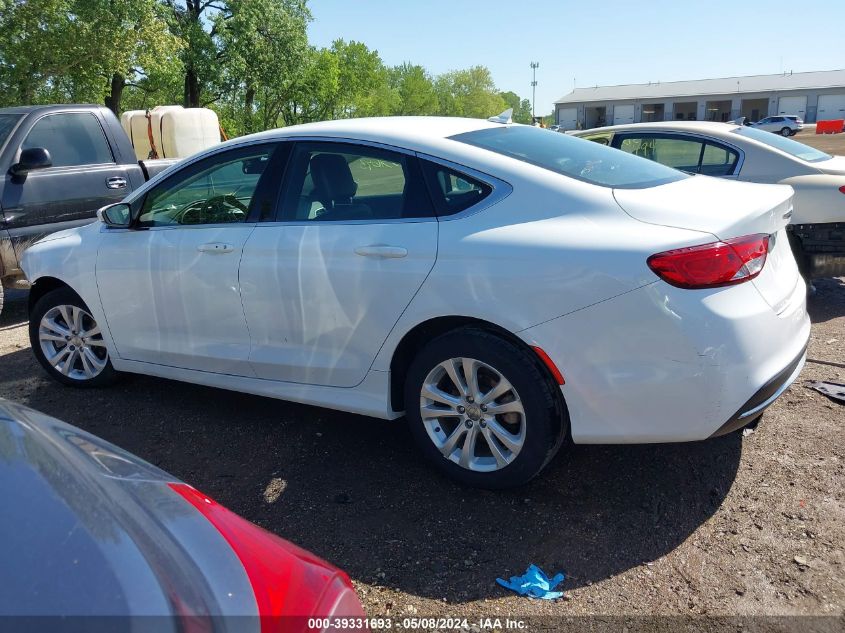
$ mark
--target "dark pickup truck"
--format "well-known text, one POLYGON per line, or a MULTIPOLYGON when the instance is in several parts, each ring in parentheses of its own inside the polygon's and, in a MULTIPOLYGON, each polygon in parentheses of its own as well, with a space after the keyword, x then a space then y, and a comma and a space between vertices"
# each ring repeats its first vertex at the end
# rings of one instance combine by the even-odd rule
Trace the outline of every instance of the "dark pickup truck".
POLYGON ((3 305, 3 288, 26 288, 27 284, 19 265, 20 256, 25 248, 47 234, 92 222, 98 208, 121 199, 176 160, 137 161, 131 143, 114 114, 106 108, 94 105, 54 105, 4 108, 0 112, 0 204, 0 311, 3 305))

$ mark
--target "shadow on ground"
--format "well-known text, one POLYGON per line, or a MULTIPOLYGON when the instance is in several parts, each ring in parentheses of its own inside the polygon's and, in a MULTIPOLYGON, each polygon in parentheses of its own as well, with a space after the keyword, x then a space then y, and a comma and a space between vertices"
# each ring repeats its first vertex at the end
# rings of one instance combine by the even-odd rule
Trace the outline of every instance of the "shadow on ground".
POLYGON ((807 308, 813 323, 822 323, 845 315, 845 278, 828 278, 812 280, 816 289, 815 293, 808 297, 807 308))
POLYGON ((0 337, 2 337, 5 329, 21 324, 27 321, 27 302, 28 292, 19 290, 12 290, 6 289, 4 292, 4 306, 2 312, 0 312, 0 337))
POLYGON ((421 596, 458 602, 501 595, 494 578, 520 573, 532 562, 551 572, 565 570, 569 589, 610 577, 672 551, 717 510, 735 478, 742 450, 739 434, 695 444, 654 446, 571 447, 538 480, 517 491, 495 493, 462 488, 439 476, 418 457, 403 421, 387 422, 252 396, 140 376, 130 377, 109 390, 73 390, 47 380, 26 347, 1 358, 0 393, 100 435, 182 478, 253 521, 341 566, 355 579, 390 587, 421 596), (275 489, 283 491, 270 503, 264 493, 273 479, 275 489))

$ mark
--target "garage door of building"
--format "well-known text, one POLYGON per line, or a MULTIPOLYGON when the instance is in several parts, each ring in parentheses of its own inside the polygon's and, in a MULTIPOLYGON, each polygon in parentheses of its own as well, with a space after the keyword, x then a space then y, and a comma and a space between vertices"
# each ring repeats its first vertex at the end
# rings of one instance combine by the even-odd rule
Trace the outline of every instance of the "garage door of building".
POLYGON ((613 111, 613 124, 616 125, 632 123, 634 122, 634 104, 629 105, 615 105, 613 111))
POLYGON ((792 96, 788 97, 779 97, 778 114, 783 115, 797 115, 803 119, 806 113, 807 97, 805 96, 792 96))
POLYGON ((818 97, 817 120, 841 119, 845 118, 845 94, 835 94, 833 95, 822 95, 818 97))
POLYGON ((577 108, 566 108, 558 110, 558 124, 565 130, 574 130, 577 126, 577 108))

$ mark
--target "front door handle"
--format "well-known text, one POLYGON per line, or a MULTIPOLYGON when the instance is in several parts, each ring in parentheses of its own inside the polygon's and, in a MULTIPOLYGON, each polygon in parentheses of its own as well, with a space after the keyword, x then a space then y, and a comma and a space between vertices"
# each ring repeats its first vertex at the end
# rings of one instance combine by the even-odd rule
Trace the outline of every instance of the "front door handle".
POLYGON ((402 247, 385 245, 378 244, 358 247, 355 249, 355 253, 360 256, 380 258, 402 258, 406 257, 408 253, 407 249, 402 247))
POLYGON ((121 189, 127 187, 127 180, 122 177, 108 177, 106 181, 107 188, 112 189, 121 189))
POLYGON ((197 247, 197 250, 202 253, 222 254, 231 253, 234 249, 233 245, 217 242, 209 243, 202 244, 197 247))

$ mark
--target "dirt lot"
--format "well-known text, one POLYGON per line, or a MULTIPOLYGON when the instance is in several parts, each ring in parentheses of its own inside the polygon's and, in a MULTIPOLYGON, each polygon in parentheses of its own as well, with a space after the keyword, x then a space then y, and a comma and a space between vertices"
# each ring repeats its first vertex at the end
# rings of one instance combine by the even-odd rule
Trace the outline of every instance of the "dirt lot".
POLYGON ((814 127, 803 130, 793 137, 794 140, 810 145, 828 153, 841 155, 845 155, 845 134, 815 134, 815 128, 814 127))
POLYGON ((725 620, 693 620, 695 631, 721 624, 728 630, 840 631, 845 629, 845 407, 803 386, 806 380, 845 381, 845 279, 822 280, 809 304, 814 326, 804 374, 766 414, 752 435, 736 434, 696 444, 651 446, 569 447, 538 480, 516 492, 494 493, 461 488, 438 476, 416 454, 403 421, 389 422, 142 376, 130 377, 109 391, 76 391, 47 380, 30 352, 26 331, 24 293, 12 294, 0 319, 0 396, 33 406, 108 439, 189 482, 251 520, 319 554, 349 571, 369 614, 402 618, 434 615, 501 618, 528 617, 527 628, 586 630, 584 620, 558 618, 588 614, 626 618, 590 620, 591 630, 679 630, 681 617, 726 616, 725 620), (556 602, 528 601, 497 587, 494 578, 520 574, 532 562, 549 572, 566 571, 566 598, 556 602), (829 616, 763 620, 757 616, 829 616))

